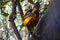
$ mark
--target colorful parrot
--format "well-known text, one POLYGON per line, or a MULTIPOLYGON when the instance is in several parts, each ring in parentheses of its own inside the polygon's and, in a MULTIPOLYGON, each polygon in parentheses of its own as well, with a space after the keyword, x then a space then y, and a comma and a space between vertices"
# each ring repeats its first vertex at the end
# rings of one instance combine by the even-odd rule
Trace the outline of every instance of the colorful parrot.
POLYGON ((32 31, 34 27, 34 25, 35 27, 39 19, 39 8, 40 6, 38 2, 36 2, 36 5, 35 3, 33 9, 28 10, 24 16, 24 26, 28 28, 28 29, 32 34, 32 31))

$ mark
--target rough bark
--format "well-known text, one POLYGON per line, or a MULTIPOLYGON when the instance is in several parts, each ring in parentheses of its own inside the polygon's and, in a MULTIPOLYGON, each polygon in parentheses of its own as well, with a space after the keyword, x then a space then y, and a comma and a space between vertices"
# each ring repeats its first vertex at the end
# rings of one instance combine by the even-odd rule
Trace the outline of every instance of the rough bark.
POLYGON ((10 16, 9 15, 9 20, 12 24, 12 28, 14 29, 14 33, 15 33, 18 39, 18 40, 22 40, 22 39, 18 31, 14 21, 16 17, 16 0, 12 0, 12 5, 13 3, 12 8, 12 12, 10 16))
POLYGON ((40 40, 60 40, 60 10, 59 12, 60 8, 59 9, 60 5, 59 2, 60 4, 60 0, 52 0, 52 2, 50 2, 48 9, 45 13, 44 17, 42 19, 39 24, 37 28, 37 34, 40 35, 40 40))

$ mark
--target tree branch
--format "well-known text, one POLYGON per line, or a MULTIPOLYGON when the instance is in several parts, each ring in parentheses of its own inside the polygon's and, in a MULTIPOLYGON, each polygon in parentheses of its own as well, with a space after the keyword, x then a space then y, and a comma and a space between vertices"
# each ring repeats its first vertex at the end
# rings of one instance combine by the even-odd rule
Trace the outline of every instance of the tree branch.
POLYGON ((9 15, 9 20, 12 24, 12 28, 14 29, 14 33, 15 33, 18 39, 18 40, 22 40, 20 35, 17 29, 14 21, 16 17, 16 0, 12 0, 12 5, 13 3, 12 8, 12 12, 10 16, 9 15))

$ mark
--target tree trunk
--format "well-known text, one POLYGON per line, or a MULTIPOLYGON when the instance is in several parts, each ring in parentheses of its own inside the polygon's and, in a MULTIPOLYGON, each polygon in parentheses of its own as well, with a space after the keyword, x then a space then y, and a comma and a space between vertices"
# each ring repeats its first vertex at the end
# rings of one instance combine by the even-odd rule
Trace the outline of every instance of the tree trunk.
POLYGON ((60 0, 52 0, 49 5, 48 9, 45 13, 44 17, 42 19, 39 24, 41 25, 38 25, 37 30, 38 31, 36 31, 39 36, 40 34, 40 40, 60 40, 60 3, 59 5, 60 1, 60 0))

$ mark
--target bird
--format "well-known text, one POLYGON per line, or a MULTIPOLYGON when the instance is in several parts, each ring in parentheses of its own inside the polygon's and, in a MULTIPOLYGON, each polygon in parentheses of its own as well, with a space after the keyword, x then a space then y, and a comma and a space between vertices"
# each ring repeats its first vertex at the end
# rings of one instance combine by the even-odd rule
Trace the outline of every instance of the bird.
POLYGON ((39 19, 39 11, 40 5, 37 1, 34 5, 33 9, 28 10, 25 14, 24 17, 24 26, 27 27, 30 33, 33 34, 34 27, 35 27, 39 19))

